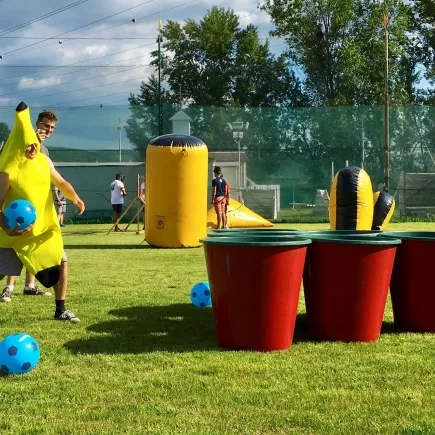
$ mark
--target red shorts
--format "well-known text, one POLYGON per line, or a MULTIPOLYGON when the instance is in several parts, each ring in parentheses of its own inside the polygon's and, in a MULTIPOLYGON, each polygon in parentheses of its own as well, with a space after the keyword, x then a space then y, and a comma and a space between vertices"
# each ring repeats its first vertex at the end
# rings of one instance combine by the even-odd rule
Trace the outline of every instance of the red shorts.
POLYGON ((220 197, 216 197, 214 201, 214 208, 216 212, 220 212, 223 213, 225 212, 226 198, 225 196, 218 196, 220 197))

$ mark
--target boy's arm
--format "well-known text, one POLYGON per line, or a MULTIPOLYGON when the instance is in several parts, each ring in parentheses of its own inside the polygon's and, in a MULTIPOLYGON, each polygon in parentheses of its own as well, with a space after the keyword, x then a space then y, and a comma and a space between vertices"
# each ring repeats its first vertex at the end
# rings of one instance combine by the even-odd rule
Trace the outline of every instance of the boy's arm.
POLYGON ((122 187, 120 187, 120 190, 123 197, 126 197, 127 195, 126 188, 125 190, 125 186, 122 182, 122 187))
POLYGON ((216 187, 214 183, 212 185, 212 199, 211 201, 213 204, 216 196, 216 187))
POLYGON ((51 159, 46 156, 47 160, 49 164, 51 175, 51 181, 63 194, 66 198, 72 201, 75 205, 79 207, 80 210, 78 214, 81 215, 85 210, 85 205, 78 195, 75 191, 72 185, 68 182, 57 172, 51 159))

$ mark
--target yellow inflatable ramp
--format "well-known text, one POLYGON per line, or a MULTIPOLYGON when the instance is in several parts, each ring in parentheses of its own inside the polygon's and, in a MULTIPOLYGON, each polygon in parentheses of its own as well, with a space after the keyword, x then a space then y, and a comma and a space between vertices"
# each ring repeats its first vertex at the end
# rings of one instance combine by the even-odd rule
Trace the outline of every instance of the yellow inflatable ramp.
MULTIPOLYGON (((272 223, 260 216, 238 201, 231 198, 227 211, 227 224, 229 228, 250 228, 273 227, 272 223)), ((207 228, 217 228, 217 217, 213 206, 207 213, 207 228)))

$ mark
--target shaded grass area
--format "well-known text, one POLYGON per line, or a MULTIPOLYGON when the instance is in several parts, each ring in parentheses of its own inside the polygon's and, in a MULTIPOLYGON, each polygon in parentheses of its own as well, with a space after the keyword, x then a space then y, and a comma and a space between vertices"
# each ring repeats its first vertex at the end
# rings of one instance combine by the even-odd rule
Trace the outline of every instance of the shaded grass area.
MULTIPOLYGON (((212 308, 198 309, 190 304, 189 293, 192 284, 207 279, 203 249, 151 249, 133 232, 106 235, 109 225, 68 226, 63 233, 71 273, 68 305, 83 321, 76 326, 52 321, 54 299, 21 296, 22 278, 16 284, 17 294, 11 304, 0 304, 0 338, 12 332, 26 332, 34 336, 41 345, 42 356, 38 368, 21 377, 0 376, 0 396, 3 412, 0 416, 0 434, 93 434, 97 433, 210 434, 234 433, 253 434, 343 434, 354 433, 435 434, 435 415, 434 408, 435 336, 428 334, 409 334, 394 330, 390 301, 387 306, 381 338, 374 344, 319 343, 311 341, 307 331, 304 302, 301 294, 294 346, 287 351, 268 353, 224 351, 217 346, 212 308)), ((435 224, 390 224, 388 230, 435 230, 435 224)), ((327 229, 329 225, 296 225, 301 230, 327 229)), ((277 227, 296 228, 288 223, 277 227)))

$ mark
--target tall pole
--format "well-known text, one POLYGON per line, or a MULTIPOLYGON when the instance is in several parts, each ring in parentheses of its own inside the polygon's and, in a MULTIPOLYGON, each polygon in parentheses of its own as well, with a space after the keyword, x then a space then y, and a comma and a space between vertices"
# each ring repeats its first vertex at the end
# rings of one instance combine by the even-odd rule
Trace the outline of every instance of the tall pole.
POLYGON ((364 161, 365 157, 364 148, 364 143, 365 139, 364 134, 364 122, 362 118, 361 123, 361 147, 362 153, 361 168, 364 169, 364 161))
POLYGON ((390 188, 390 164, 389 160, 390 156, 390 148, 389 115, 389 85, 388 87, 389 79, 389 42, 388 21, 387 11, 385 10, 384 20, 383 21, 384 25, 385 49, 385 92, 384 115, 384 123, 385 127, 384 138, 384 186, 386 192, 389 192, 390 188))
POLYGON ((122 133, 122 127, 120 126, 117 127, 119 134, 119 162, 123 161, 122 160, 121 147, 122 135, 121 131, 122 133))
POLYGON ((158 25, 158 133, 160 137, 163 133, 162 116, 161 93, 161 31, 162 23, 160 18, 159 16, 158 25))
POLYGON ((292 194, 293 202, 293 211, 295 208, 295 186, 293 183, 292 187, 292 191, 293 195, 292 194))
POLYGON ((241 140, 240 133, 239 131, 238 144, 238 179, 239 177, 238 184, 239 185, 238 188, 239 188, 238 199, 239 201, 241 198, 241 190, 242 188, 241 183, 242 185, 241 179, 242 181, 241 172, 241 140))

